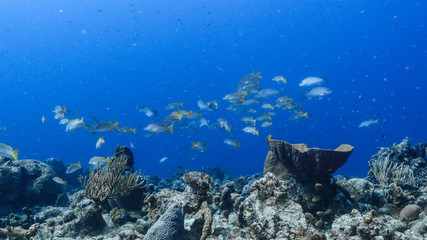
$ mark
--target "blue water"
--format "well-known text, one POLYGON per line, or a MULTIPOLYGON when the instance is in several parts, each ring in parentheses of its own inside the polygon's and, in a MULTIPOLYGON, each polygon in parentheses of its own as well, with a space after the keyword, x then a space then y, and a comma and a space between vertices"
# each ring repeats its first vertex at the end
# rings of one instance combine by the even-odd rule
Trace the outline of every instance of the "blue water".
MULTIPOLYGON (((19 158, 45 159, 49 157, 57 157, 68 163, 80 162, 86 167, 91 156, 111 156, 116 146, 134 144, 135 167, 149 174, 168 175, 180 166, 198 169, 215 166, 227 169, 234 177, 261 172, 268 149, 264 139, 268 135, 294 143, 306 143, 312 147, 333 148, 345 143, 355 146, 354 153, 338 173, 356 176, 366 176, 369 158, 381 146, 388 146, 408 136, 413 144, 426 141, 427 99, 427 42, 426 17, 427 7, 424 1, 231 1, 101 1, 51 0, 29 1, 3 1, 0 7, 0 126, 0 141, 20 150, 19 158), (77 111, 79 117, 93 116, 105 121, 119 121, 119 125, 133 127, 161 121, 171 112, 164 109, 167 104, 174 102, 184 102, 184 110, 199 111, 197 104, 198 99, 206 101, 217 100, 220 108, 215 112, 204 112, 203 116, 212 123, 219 117, 226 118, 231 126, 231 133, 221 130, 199 129, 198 133, 179 129, 179 122, 174 129, 174 134, 162 134, 149 138, 144 137, 146 132, 140 127, 135 134, 120 135, 116 132, 94 135, 83 129, 69 132, 53 118, 55 104, 77 111), (273 118, 273 125, 266 129, 259 127, 260 137, 244 133, 241 129, 247 125, 240 121, 245 114, 226 111, 229 102, 221 100, 223 96, 236 90, 239 79, 250 72, 262 72, 261 87, 283 89, 283 93, 294 98, 313 118, 296 121, 288 120, 289 112, 280 110, 273 118), (326 76, 332 94, 320 100, 300 100, 300 92, 306 92, 297 84, 307 76, 326 76), (159 118, 149 118, 135 108, 139 103, 158 110, 159 118), (202 141, 208 145, 208 152, 191 150, 191 141, 202 141), (360 122, 368 119, 379 119, 379 124, 369 128, 358 128, 360 122), (241 148, 237 149, 223 143, 228 136, 241 141, 241 148), (289 82, 285 85, 279 85, 270 79, 277 75, 284 75, 289 82), (99 149, 95 149, 96 140, 102 135, 107 142, 99 149), (159 164, 159 159, 166 156, 168 161, 159 164), (47 120, 45 124, 40 121, 43 115, 47 120)), ((265 101, 273 104, 274 98, 265 101)))

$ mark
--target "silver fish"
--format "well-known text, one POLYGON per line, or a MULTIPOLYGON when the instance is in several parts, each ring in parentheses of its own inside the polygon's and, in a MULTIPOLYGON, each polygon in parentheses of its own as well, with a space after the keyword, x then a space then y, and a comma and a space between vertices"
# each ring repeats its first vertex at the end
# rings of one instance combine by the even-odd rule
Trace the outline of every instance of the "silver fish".
POLYGON ((366 127, 370 127, 374 125, 375 124, 379 124, 379 120, 378 119, 374 120, 375 119, 370 119, 365 121, 364 121, 360 123, 359 128, 366 127))
POLYGON ((272 89, 263 89, 259 91, 255 94, 256 99, 257 98, 266 98, 274 96, 279 94, 280 92, 278 90, 272 89))
POLYGON ((325 80, 321 78, 317 77, 308 77, 304 79, 303 79, 299 85, 301 87, 307 87, 317 85, 321 85, 319 84, 325 83, 325 80))
POLYGON ((137 105, 137 107, 136 107, 140 112, 144 112, 147 117, 159 116, 158 115, 156 110, 152 110, 152 109, 146 106, 142 105, 137 105))
POLYGON ((332 90, 328 89, 330 88, 322 87, 315 87, 307 92, 304 96, 310 99, 314 98, 318 98, 320 99, 332 93, 332 90))

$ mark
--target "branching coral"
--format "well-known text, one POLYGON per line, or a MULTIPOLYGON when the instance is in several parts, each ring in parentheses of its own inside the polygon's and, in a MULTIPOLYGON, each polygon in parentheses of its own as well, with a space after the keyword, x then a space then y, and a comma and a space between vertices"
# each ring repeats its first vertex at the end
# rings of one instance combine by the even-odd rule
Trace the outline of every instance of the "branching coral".
POLYGON ((86 197, 93 200, 98 203, 110 198, 115 198, 124 196, 131 191, 141 187, 145 184, 145 181, 141 175, 141 171, 128 174, 124 174, 127 162, 127 158, 118 157, 107 161, 107 165, 102 167, 98 166, 96 170, 91 170, 89 176, 84 177, 80 176, 79 181, 84 188, 86 197))
POLYGON ((385 158, 378 160, 371 161, 369 164, 370 170, 373 174, 375 178, 381 185, 383 189, 388 185, 392 183, 397 183, 401 184, 403 183, 411 185, 415 185, 414 175, 412 169, 407 165, 403 165, 403 163, 399 164, 395 162, 390 160, 390 156, 386 156, 385 158))

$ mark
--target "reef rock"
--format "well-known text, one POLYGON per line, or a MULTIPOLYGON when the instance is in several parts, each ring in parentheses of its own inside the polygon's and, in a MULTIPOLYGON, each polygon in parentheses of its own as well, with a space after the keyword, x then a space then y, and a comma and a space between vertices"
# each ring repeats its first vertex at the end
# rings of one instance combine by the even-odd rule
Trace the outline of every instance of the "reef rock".
POLYGON ((166 211, 156 222, 148 231, 146 235, 144 236, 144 240, 178 240, 182 239, 182 237, 184 230, 184 215, 180 206, 175 204, 170 206, 166 211))
POLYGON ((266 140, 270 149, 283 165, 297 178, 303 181, 312 182, 328 182, 332 174, 347 161, 354 148, 344 143, 334 150, 328 150, 317 148, 308 148, 306 144, 291 144, 281 140, 275 140, 270 134, 266 140))
POLYGON ((19 207, 23 205, 29 206, 37 204, 38 205, 43 205, 54 204, 58 197, 63 192, 61 185, 53 181, 52 178, 55 177, 54 171, 46 164, 40 161, 34 160, 28 160, 10 161, 3 159, 0 163, 0 205, 9 205, 12 207, 19 207))

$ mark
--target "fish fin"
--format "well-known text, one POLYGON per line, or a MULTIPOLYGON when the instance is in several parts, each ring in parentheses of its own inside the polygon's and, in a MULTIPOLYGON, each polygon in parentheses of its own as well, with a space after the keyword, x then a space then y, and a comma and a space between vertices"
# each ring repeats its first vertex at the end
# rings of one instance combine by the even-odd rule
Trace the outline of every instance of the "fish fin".
POLYGON ((255 85, 256 88, 260 89, 259 83, 258 81, 255 85))
POLYGON ((195 148, 196 146, 195 142, 192 142, 192 147, 190 148, 195 148))
POLYGON ((136 133, 136 128, 132 129, 132 131, 135 135, 136 133))
POLYGON ((83 123, 84 125, 83 117, 80 119, 82 125, 83 123))
POLYGON ((285 78, 283 78, 283 82, 286 84, 287 83, 287 79, 285 78))
POLYGON ((262 77, 259 71, 256 75, 256 77, 262 79, 262 77))
POLYGON ((230 133, 231 129, 231 125, 229 125, 227 131, 229 131, 230 133))
POLYGON ((256 130, 256 135, 259 136, 259 130, 256 130))
POLYGON ((305 115, 302 115, 306 118, 309 118, 308 113, 307 111, 306 113, 303 114, 305 115))
POLYGON ((118 120, 114 125, 113 123, 113 127, 117 130, 119 130, 118 124, 118 120))
POLYGON ((254 119, 253 122, 254 127, 256 124, 257 119, 254 119))
POLYGON ((78 161, 77 165, 80 169, 81 167, 81 165, 79 161, 78 161))
POLYGON ((64 181, 63 179, 63 184, 66 185, 67 185, 67 181, 64 181))
POLYGON ((242 142, 238 142, 237 145, 238 148, 240 148, 240 143, 242 142))
POLYGON ((173 133, 173 126, 175 125, 171 124, 168 128, 168 129, 171 133, 172 135, 173 133))
POLYGON ((377 119, 376 118, 375 123, 379 124, 379 119, 377 119))
POLYGON ((15 149, 13 152, 13 159, 18 160, 18 155, 19 149, 15 149))

